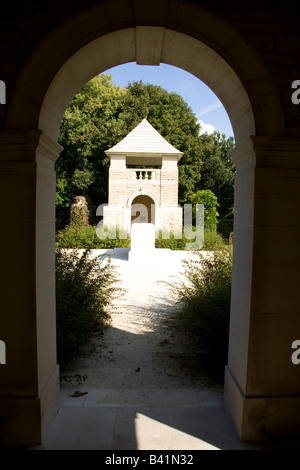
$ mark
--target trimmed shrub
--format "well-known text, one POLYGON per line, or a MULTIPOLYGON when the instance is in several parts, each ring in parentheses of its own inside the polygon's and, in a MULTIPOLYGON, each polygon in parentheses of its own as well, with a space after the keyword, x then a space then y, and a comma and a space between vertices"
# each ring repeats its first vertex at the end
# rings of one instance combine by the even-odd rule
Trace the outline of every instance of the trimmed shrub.
POLYGON ((76 250, 68 250, 56 249, 56 310, 57 332, 57 349, 58 363, 63 367, 76 356, 80 354, 82 347, 85 346, 90 337, 102 329, 109 324, 109 315, 106 308, 114 297, 118 290, 113 284, 116 282, 116 276, 110 262, 103 267, 99 267, 99 261, 90 257, 90 250, 85 250, 82 255, 76 250))
MULTIPOLYGON (((186 244, 190 243, 192 240, 187 239, 183 228, 182 235, 182 239, 175 239, 172 233, 169 239, 164 239, 161 230, 157 235, 155 244, 156 248, 166 248, 174 250, 186 250, 186 244)), ((211 251, 221 249, 224 247, 224 241, 221 235, 216 232, 216 231, 208 229, 204 229, 204 246, 199 250, 204 251, 211 251)), ((196 227, 193 227, 194 232, 196 227)))
POLYGON ((126 247, 130 246, 130 240, 128 236, 127 239, 120 239, 118 229, 116 232, 116 238, 112 239, 108 237, 102 239, 98 238, 96 231, 96 227, 89 225, 85 226, 81 226, 69 225, 64 228, 56 233, 56 246, 60 248, 79 249, 109 249, 117 247, 126 247))
POLYGON ((169 238, 163 238, 163 230, 158 230, 160 231, 156 234, 155 247, 157 248, 161 248, 175 250, 184 250, 185 248, 185 243, 186 241, 183 233, 181 239, 177 239, 175 238, 173 233, 171 233, 169 238))
MULTIPOLYGON (((69 225, 56 233, 56 248, 81 249, 112 249, 116 247, 129 248, 131 241, 129 236, 125 239, 119 239, 119 230, 116 228, 116 238, 109 238, 109 231, 107 238, 100 239, 97 235, 96 227, 90 225, 82 226, 69 225)), ((164 239, 161 231, 160 230, 156 236, 155 247, 176 250, 186 250, 186 244, 192 241, 186 238, 183 230, 181 239, 176 239, 172 233, 169 239, 164 239)), ((213 230, 205 229, 204 234, 204 244, 201 250, 212 250, 221 249, 224 245, 224 241, 221 235, 214 231, 213 230)))

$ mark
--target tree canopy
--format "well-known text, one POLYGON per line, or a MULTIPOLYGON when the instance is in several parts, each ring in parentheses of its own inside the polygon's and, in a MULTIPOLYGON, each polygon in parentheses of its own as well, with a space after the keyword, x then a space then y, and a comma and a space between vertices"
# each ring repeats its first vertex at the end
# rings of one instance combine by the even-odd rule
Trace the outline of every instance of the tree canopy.
POLYGON ((123 139, 145 117, 161 135, 180 151, 185 152, 179 164, 179 203, 182 205, 187 202, 192 194, 202 189, 211 189, 218 198, 220 216, 224 217, 232 213, 234 168, 228 151, 233 147, 233 139, 227 139, 219 133, 200 135, 200 126, 195 115, 180 95, 168 92, 159 86, 137 82, 129 83, 125 89, 113 84, 112 75, 102 74, 89 81, 76 95, 69 105, 63 118, 58 141, 64 148, 56 163, 57 185, 56 204, 58 208, 70 208, 75 196, 86 196, 97 206, 108 201, 108 175, 109 161, 105 151, 123 139))

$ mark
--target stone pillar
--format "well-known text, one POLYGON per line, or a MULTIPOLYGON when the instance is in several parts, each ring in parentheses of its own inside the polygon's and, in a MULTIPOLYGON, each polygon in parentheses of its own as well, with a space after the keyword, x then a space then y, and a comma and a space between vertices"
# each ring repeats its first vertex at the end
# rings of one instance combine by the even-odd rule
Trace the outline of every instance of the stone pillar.
POLYGON ((6 344, 6 365, 0 365, 0 441, 1 445, 33 445, 41 442, 44 431, 58 408, 59 385, 59 375, 56 360, 55 284, 55 181, 54 162, 61 150, 60 146, 49 139, 38 130, 26 130, 22 131, 0 131, 0 156, 1 232, 1 295, 0 338, 6 344))
POLYGON ((300 233, 299 209, 300 201, 300 141, 278 139, 267 137, 254 137, 233 151, 233 157, 237 165, 235 197, 234 255, 229 356, 225 374, 225 404, 234 422, 240 437, 244 441, 255 441, 296 436, 300 431, 300 365, 294 365, 291 359, 293 351, 291 347, 294 340, 300 339, 300 291, 299 287, 300 253, 299 247, 300 233))

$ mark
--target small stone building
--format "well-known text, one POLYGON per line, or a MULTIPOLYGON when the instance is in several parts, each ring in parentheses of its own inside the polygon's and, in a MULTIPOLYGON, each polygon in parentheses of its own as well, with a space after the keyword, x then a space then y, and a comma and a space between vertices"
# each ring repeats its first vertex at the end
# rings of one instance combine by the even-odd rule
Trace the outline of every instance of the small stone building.
POLYGON ((153 223, 156 230, 162 229, 181 233, 182 223, 182 209, 178 204, 178 169, 177 164, 183 154, 163 138, 146 119, 143 119, 125 138, 105 152, 110 157, 109 180, 109 196, 108 205, 103 208, 103 224, 107 227, 121 227, 130 233, 132 223, 153 223))

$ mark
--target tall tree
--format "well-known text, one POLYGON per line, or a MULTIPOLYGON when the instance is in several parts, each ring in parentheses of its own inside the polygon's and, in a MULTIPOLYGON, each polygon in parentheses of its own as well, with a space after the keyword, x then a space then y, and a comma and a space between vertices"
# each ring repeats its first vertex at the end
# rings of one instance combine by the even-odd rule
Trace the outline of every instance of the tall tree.
POLYGON ((160 87, 140 82, 130 83, 127 88, 116 87, 112 82, 112 76, 104 74, 94 78, 84 86, 71 102, 64 116, 60 130, 59 143, 65 148, 56 163, 57 181, 57 195, 56 200, 57 206, 69 207, 75 196, 82 195, 89 196, 97 205, 107 201, 108 194, 108 169, 109 161, 105 154, 106 150, 118 142, 130 132, 143 118, 147 118, 150 123, 173 145, 185 154, 180 164, 188 166, 181 173, 180 187, 181 201, 185 201, 188 194, 192 193, 192 179, 195 183, 200 181, 200 173, 202 161, 198 149, 199 126, 195 116, 190 108, 178 94, 168 92, 160 87))
MULTIPOLYGON (((231 171, 228 160, 227 141, 221 136, 199 135, 200 127, 193 112, 180 95, 168 92, 161 87, 141 82, 129 83, 126 88, 121 88, 113 84, 111 75, 102 74, 89 82, 80 90, 71 102, 63 118, 59 136, 59 143, 65 148, 56 163, 57 181, 57 189, 56 202, 58 209, 69 208, 75 197, 82 195, 93 201, 96 206, 108 201, 108 176, 109 160, 104 152, 125 137, 145 117, 161 135, 179 150, 184 153, 179 165, 179 204, 184 205, 192 194, 201 189, 209 189, 221 192, 221 174, 224 169, 231 171)), ((222 208, 221 194, 217 198, 222 208)))
POLYGON ((62 122, 59 135, 59 142, 64 148, 56 163, 57 183, 57 189, 56 202, 57 206, 69 207, 73 201, 74 197, 80 195, 88 196, 98 203, 104 202, 107 197, 108 166, 109 162, 104 152, 124 135, 118 124, 118 117, 122 109, 122 99, 126 91, 113 85, 112 76, 103 74, 88 82, 76 95, 65 112, 62 122))
POLYGON ((225 135, 215 131, 212 135, 205 134, 201 136, 202 146, 202 154, 203 164, 200 184, 198 189, 209 189, 214 193, 218 200, 218 211, 220 219, 233 218, 234 192, 235 167, 230 156, 230 151, 234 145, 234 141, 232 137, 227 140, 225 135))

